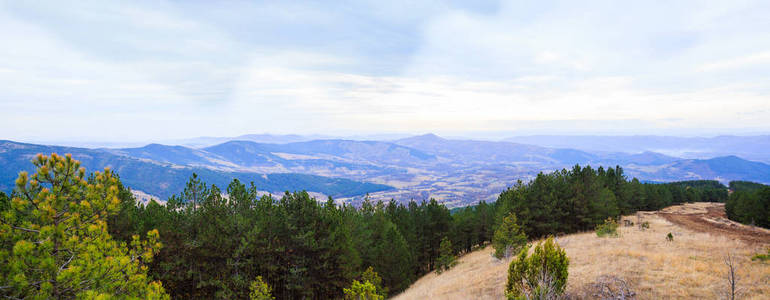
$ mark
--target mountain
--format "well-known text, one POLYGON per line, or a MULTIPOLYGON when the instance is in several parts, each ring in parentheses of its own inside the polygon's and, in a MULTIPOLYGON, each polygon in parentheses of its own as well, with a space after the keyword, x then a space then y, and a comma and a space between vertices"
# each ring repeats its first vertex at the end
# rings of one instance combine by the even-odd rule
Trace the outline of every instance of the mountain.
POLYGON ((770 182, 770 165, 759 162, 749 161, 736 156, 725 156, 705 160, 695 159, 682 160, 675 162, 656 172, 652 172, 647 176, 660 176, 661 179, 678 180, 690 178, 693 179, 716 179, 724 182, 732 180, 741 180, 765 183, 770 182))
POLYGON ((278 149, 284 152, 310 155, 323 154, 351 160, 362 161, 367 161, 373 163, 410 164, 418 164, 426 162, 435 161, 436 156, 411 148, 392 143, 376 141, 329 140, 316 140, 312 141, 286 144, 278 149))
POLYGON ((643 135, 631 136, 570 136, 548 135, 535 135, 533 136, 518 136, 505 139, 505 141, 549 147, 560 148, 566 147, 591 152, 614 152, 637 153, 647 151, 657 152, 679 157, 704 159, 720 156, 737 155, 746 159, 770 163, 770 135, 742 136, 727 135, 712 137, 683 137, 643 135))
MULTIPOLYGON (((614 142, 628 140, 630 146, 610 145, 600 151, 586 151, 568 147, 549 147, 502 141, 487 141, 448 139, 430 133, 390 141, 367 141, 336 139, 311 140, 282 143, 261 143, 248 140, 231 140, 201 148, 155 144, 140 147, 116 149, 92 149, 34 145, 6 141, 0 148, 0 166, 11 171, 0 188, 8 190, 18 170, 31 168, 29 161, 35 153, 72 153, 91 169, 112 165, 130 187, 154 195, 164 197, 182 190, 182 185, 192 172, 197 172, 207 181, 223 187, 233 178, 240 178, 244 181, 254 181, 259 189, 274 192, 304 188, 357 204, 367 192, 374 201, 395 199, 399 201, 418 200, 434 198, 450 206, 462 206, 483 200, 495 201, 498 194, 519 180, 527 181, 539 173, 572 168, 575 164, 610 167, 619 165, 625 169, 627 175, 648 182, 660 182, 699 179, 712 179, 726 183, 731 180, 745 180, 770 183, 770 166, 735 155, 701 158, 682 158, 654 151, 626 152, 610 151, 622 147, 643 147, 634 143, 660 142, 658 146, 673 145, 669 137, 618 137, 614 142)), ((287 136, 253 135, 253 139, 271 139, 284 141, 306 138, 301 136, 287 136)))
POLYGON ((604 161, 612 164, 625 165, 631 164, 648 166, 653 165, 660 165, 669 164, 681 160, 681 158, 674 157, 659 153, 648 151, 640 153, 629 154, 627 153, 610 153, 601 155, 604 161))
POLYGON ((185 166, 214 166, 224 164, 222 158, 207 152, 201 150, 179 146, 172 146, 157 144, 150 144, 143 147, 134 148, 112 149, 103 149, 103 150, 114 154, 163 163, 185 166))
POLYGON ((286 135, 260 134, 247 134, 233 137, 201 137, 168 141, 169 144, 181 145, 191 147, 207 147, 231 141, 248 141, 260 143, 264 143, 281 144, 331 138, 330 136, 314 135, 305 136, 292 134, 286 135))
POLYGON ((204 150, 230 160, 237 160, 244 164, 257 164, 272 161, 286 161, 285 157, 291 157, 287 154, 303 155, 296 157, 307 159, 319 159, 345 161, 355 161, 361 163, 382 163, 403 164, 420 163, 426 161, 435 160, 435 156, 413 149, 390 143, 373 141, 331 140, 314 140, 314 141, 280 144, 263 144, 245 141, 233 141, 205 148, 204 150), (259 156, 251 161, 244 161, 244 156, 248 157, 259 156))
MULTIPOLYGON (((221 171, 209 168, 188 166, 185 162, 197 163, 200 156, 207 153, 188 148, 158 145, 150 145, 146 147, 117 150, 91 149, 27 144, 8 141, 0 141, 0 190, 10 193, 19 171, 34 171, 34 166, 29 162, 39 153, 47 154, 54 153, 62 154, 69 153, 91 172, 109 167, 119 174, 122 182, 129 187, 162 198, 181 192, 186 182, 193 172, 197 173, 206 183, 215 184, 223 189, 236 177, 243 182, 254 182, 259 190, 280 193, 285 191, 306 190, 336 197, 349 197, 393 189, 388 185, 361 182, 340 178, 332 178, 314 175, 289 173, 267 174, 248 172, 221 171), (139 158, 127 155, 139 155, 139 158), (179 154, 178 158, 173 156, 179 154)), ((211 160, 208 156, 200 160, 211 160)))
POLYGON ((555 149, 537 146, 505 142, 465 140, 450 140, 439 137, 434 134, 426 134, 393 141, 397 144, 410 147, 448 159, 466 162, 491 163, 532 163, 561 164, 584 163, 598 159, 594 154, 572 149, 555 149))

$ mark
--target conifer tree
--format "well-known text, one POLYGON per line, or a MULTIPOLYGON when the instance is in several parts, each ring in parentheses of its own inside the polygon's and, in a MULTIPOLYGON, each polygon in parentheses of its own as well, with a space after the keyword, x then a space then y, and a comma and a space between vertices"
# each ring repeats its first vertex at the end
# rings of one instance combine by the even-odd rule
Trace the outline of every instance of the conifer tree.
POLYGON ((255 280, 251 282, 250 286, 249 299, 252 300, 272 300, 276 299, 271 295, 271 288, 263 281, 261 276, 257 276, 255 280))
POLYGON ((494 256, 499 259, 508 256, 512 253, 517 253, 527 244, 527 238, 526 236, 518 224, 515 214, 511 213, 507 217, 506 216, 495 232, 492 243, 495 250, 494 256))
POLYGON ((22 171, 16 181, 15 196, 8 207, 0 211, 0 292, 9 298, 54 299, 122 297, 127 298, 163 299, 168 298, 159 282, 150 282, 144 263, 150 262, 161 246, 158 240, 158 232, 154 230, 147 233, 147 239, 141 241, 137 235, 133 236, 130 245, 112 239, 108 232, 107 217, 118 210, 118 180, 108 168, 102 173, 96 172, 90 180, 86 180, 84 168, 68 154, 63 157, 52 153, 51 157, 38 155, 33 162, 37 169, 31 176, 22 171))
POLYGON ((508 278, 505 291, 508 299, 554 299, 563 293, 567 283, 569 259, 564 250, 550 237, 536 246, 532 254, 528 255, 529 251, 529 247, 525 247, 519 252, 518 257, 511 262, 508 272, 508 278))
POLYGON ((446 271, 453 267, 456 263, 456 258, 454 254, 451 242, 448 238, 444 237, 441 242, 440 249, 440 255, 437 261, 437 266, 436 271, 439 275, 444 271, 446 271))
POLYGON ((362 282, 369 282, 376 287, 375 288, 377 294, 383 297, 387 296, 388 290, 382 286, 382 278, 374 270, 370 265, 364 272, 361 276, 362 282))
POLYGON ((3 211, 10 207, 10 201, 8 197, 4 192, 0 191, 0 211, 3 211))
POLYGON ((355 279, 352 283, 350 288, 344 288, 344 300, 381 300, 385 298, 376 292, 376 288, 370 281, 360 282, 355 279))

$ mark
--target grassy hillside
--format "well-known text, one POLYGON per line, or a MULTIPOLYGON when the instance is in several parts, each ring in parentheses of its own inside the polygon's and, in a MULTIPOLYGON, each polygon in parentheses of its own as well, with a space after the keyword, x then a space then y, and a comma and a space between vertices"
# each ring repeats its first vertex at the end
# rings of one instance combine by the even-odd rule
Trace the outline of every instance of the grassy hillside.
MULTIPOLYGON (((711 213, 710 207, 722 208, 720 204, 697 203, 668 208, 662 213, 641 213, 643 220, 650 223, 650 229, 642 231, 636 227, 620 227, 620 238, 598 238, 592 231, 560 237, 556 240, 566 251, 570 261, 567 293, 576 297, 591 298, 592 286, 601 275, 609 275, 624 279, 640 299, 666 299, 717 298, 717 293, 726 287, 725 276, 727 269, 723 261, 725 253, 733 253, 738 263, 738 287, 744 291, 742 299, 765 299, 770 292, 770 285, 766 284, 770 276, 770 265, 750 260, 751 255, 764 251, 770 243, 770 231, 754 235, 760 237, 759 241, 745 240, 736 235, 709 229, 700 230, 669 222, 663 215, 688 216, 711 213), (671 231, 675 239, 668 243, 664 237, 671 231)), ((508 266, 511 260, 498 260, 492 257, 493 249, 488 247, 463 256, 456 267, 439 275, 433 273, 426 275, 393 299, 503 299, 508 266)), ((745 228, 715 216, 714 222, 725 222, 725 228, 745 228)), ((626 219, 637 222, 636 215, 626 219)))

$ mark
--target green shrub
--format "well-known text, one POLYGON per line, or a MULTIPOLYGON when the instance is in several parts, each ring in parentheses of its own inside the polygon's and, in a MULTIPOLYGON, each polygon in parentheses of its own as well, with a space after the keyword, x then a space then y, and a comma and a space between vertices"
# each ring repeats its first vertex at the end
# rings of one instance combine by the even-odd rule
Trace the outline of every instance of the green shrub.
POLYGON ((509 299, 533 299, 556 298, 563 293, 567 283, 569 259, 566 255, 565 251, 555 243, 551 236, 546 241, 537 245, 530 256, 528 255, 529 247, 524 247, 520 252, 515 260, 511 262, 508 272, 508 279, 505 292, 509 299))
POLYGON ((648 221, 642 222, 640 226, 641 230, 645 230, 650 228, 650 225, 648 221))
POLYGON ((669 232, 666 237, 666 239, 668 242, 672 242, 674 238, 672 234, 672 233, 669 232))
POLYGON ((518 224, 515 214, 512 213, 505 217, 500 225, 495 232, 492 240, 492 244, 495 249, 494 256, 498 259, 509 256, 513 253, 517 253, 527 244, 527 238, 526 236, 518 224))
POLYGON ((596 226, 596 233, 598 237, 603 237, 607 236, 614 237, 618 237, 619 235, 617 231, 618 225, 618 223, 612 218, 607 218, 603 224, 600 224, 596 226))
POLYGON ((752 257, 752 261, 757 261, 766 262, 770 260, 770 248, 768 248, 768 253, 766 254, 757 254, 752 257))

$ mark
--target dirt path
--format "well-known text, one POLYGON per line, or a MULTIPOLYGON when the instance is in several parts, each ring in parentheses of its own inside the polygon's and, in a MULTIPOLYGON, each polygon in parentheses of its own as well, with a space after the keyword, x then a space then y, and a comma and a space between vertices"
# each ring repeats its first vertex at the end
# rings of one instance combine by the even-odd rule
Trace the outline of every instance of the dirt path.
POLYGON ((766 244, 770 243, 770 230, 744 225, 727 219, 724 209, 724 204, 720 203, 689 203, 664 209, 656 213, 658 215, 673 223, 695 231, 723 235, 735 239, 739 239, 754 244, 766 244))

